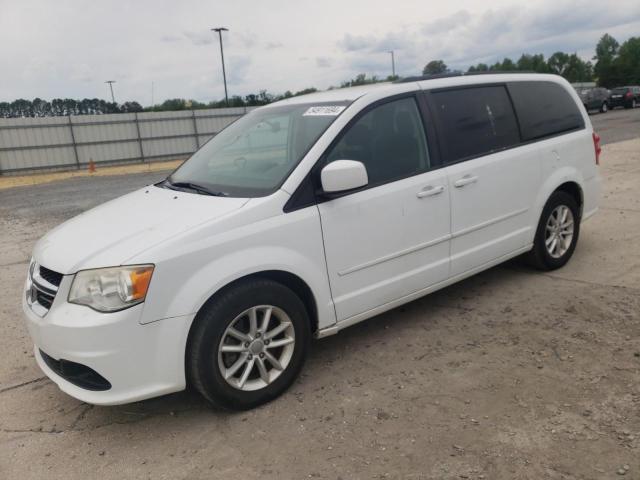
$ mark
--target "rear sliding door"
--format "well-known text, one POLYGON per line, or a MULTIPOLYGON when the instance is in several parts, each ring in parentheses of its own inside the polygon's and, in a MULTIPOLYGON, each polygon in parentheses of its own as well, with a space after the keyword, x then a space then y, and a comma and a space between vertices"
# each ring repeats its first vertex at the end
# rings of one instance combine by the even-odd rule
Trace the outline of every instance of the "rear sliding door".
POLYGON ((505 85, 479 85, 471 87, 460 87, 432 91, 426 94, 431 111, 435 118, 442 159, 446 167, 451 203, 451 275, 456 276, 482 266, 525 247, 530 241, 533 227, 530 212, 540 185, 540 165, 535 145, 521 146, 519 127, 510 98, 505 85))

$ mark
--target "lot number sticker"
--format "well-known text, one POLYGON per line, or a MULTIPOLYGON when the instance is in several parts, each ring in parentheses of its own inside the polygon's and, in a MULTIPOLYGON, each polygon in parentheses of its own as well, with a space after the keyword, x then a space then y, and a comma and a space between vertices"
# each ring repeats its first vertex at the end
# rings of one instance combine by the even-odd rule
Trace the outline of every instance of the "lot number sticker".
POLYGON ((315 106, 309 108, 302 116, 336 116, 340 114, 346 107, 344 106, 315 106))

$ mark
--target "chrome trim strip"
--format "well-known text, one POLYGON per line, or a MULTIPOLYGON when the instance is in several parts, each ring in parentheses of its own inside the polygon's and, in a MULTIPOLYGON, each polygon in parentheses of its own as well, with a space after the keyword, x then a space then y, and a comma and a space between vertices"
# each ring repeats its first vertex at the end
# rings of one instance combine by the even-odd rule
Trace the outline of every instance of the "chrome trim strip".
POLYGON ((43 294, 51 298, 51 303, 53 304, 59 288, 52 284, 42 277, 39 274, 40 265, 35 261, 33 268, 29 272, 27 284, 27 289, 25 293, 27 304, 35 314, 42 318, 47 314, 50 309, 41 304, 36 300, 32 302, 31 295, 32 297, 31 291, 34 289, 43 294))
POLYGON ((486 221, 464 229, 458 231, 453 233, 450 237, 453 239, 472 232, 500 222, 519 215, 527 212, 529 209, 528 207, 515 211, 509 213, 486 221))
POLYGON ((339 276, 347 275, 363 269, 368 268, 387 261, 436 245, 451 239, 451 235, 449 234, 439 238, 408 248, 404 250, 381 257, 377 259, 354 266, 338 272, 339 276))
POLYGON ((373 266, 415 252, 464 235, 525 213, 530 209, 527 207, 489 220, 481 223, 458 231, 452 234, 446 235, 428 242, 423 243, 367 262, 347 268, 338 272, 338 276, 344 276, 373 266))
POLYGON ((42 277, 41 277, 39 272, 40 268, 40 265, 36 263, 33 273, 32 281, 38 285, 42 288, 50 291, 54 296, 57 291, 58 287, 52 284, 42 277))

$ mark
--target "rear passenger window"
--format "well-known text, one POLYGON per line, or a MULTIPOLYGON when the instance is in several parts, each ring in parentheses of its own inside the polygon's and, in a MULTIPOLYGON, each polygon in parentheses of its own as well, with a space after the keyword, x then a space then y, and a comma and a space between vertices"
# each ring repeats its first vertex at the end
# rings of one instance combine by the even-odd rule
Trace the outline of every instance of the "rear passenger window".
POLYGON ((449 164, 468 158, 487 154, 517 145, 520 141, 518 126, 506 89, 502 86, 489 86, 485 87, 464 88, 433 92, 431 96, 434 109, 439 121, 439 135, 441 139, 444 161, 449 164))
POLYGON ((566 90, 558 84, 551 82, 512 82, 508 86, 520 123, 523 140, 528 141, 579 129, 584 128, 584 120, 576 103, 566 90))
POLYGON ((413 175, 429 168, 429 159, 424 131, 419 111, 414 97, 385 103, 370 110, 357 120, 346 132, 328 154, 327 163, 337 160, 354 160, 362 162, 366 167, 370 185, 380 184, 413 175))

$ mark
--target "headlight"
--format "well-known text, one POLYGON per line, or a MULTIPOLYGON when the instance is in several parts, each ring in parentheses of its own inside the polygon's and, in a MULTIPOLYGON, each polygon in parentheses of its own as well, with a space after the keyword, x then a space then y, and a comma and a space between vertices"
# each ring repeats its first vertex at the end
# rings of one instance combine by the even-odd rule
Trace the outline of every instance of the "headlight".
POLYGON ((146 296, 154 268, 153 264, 97 269, 80 271, 75 275, 68 298, 68 302, 88 306, 100 312, 111 312, 121 310, 143 302, 146 296))

